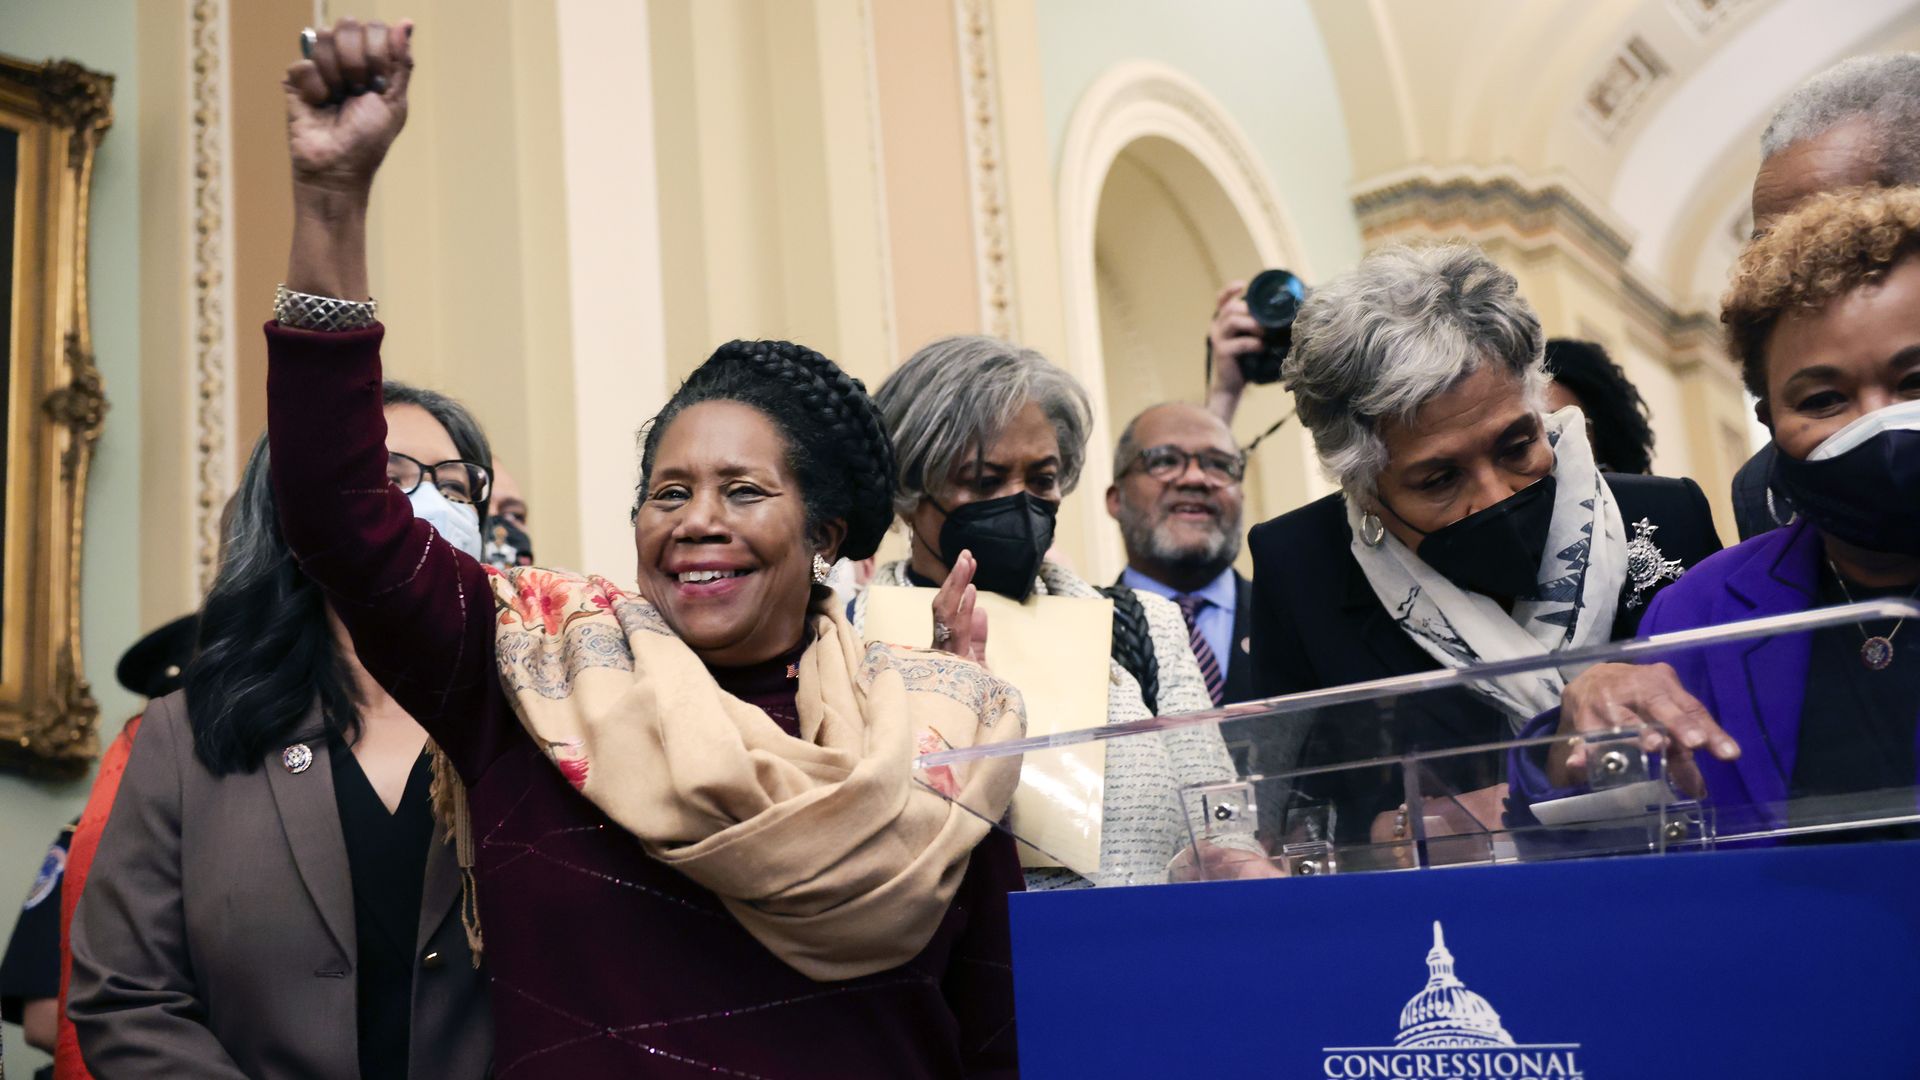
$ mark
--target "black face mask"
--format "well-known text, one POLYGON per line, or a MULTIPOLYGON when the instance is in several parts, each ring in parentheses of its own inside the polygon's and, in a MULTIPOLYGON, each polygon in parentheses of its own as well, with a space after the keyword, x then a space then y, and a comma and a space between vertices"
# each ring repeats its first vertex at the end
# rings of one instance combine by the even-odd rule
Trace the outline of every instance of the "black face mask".
POLYGON ((1796 460, 1784 452, 1777 452, 1771 478, 1795 508, 1825 533, 1869 551, 1891 554, 1920 555, 1920 430, 1895 429, 1882 431, 1850 450, 1821 461, 1796 460))
POLYGON ((949 510, 929 498, 945 515, 938 555, 951 568, 963 551, 970 552, 977 562, 973 583, 979 589, 1024 601, 1032 592, 1045 553, 1052 545, 1058 504, 1023 491, 1010 496, 963 504, 949 510))
POLYGON ((1535 592, 1554 511, 1556 487, 1554 475, 1549 474, 1509 497, 1433 532, 1425 533, 1416 553, 1422 561, 1461 588, 1493 597, 1512 599, 1528 597, 1535 592))

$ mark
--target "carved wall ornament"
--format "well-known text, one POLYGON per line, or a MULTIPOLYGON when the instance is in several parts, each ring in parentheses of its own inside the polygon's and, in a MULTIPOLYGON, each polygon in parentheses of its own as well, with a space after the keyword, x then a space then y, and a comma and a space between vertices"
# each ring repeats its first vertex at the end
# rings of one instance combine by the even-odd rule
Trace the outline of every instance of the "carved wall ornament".
POLYGON ((990 0, 956 0, 967 150, 975 247, 984 332, 1002 338, 1013 338, 1018 323, 1009 247, 1007 215, 1008 194, 1003 134, 1000 119, 990 0))
POLYGON ((1629 264, 1632 236, 1568 182, 1530 177, 1506 167, 1440 169, 1423 165, 1361 184, 1354 195, 1355 213, 1368 249, 1396 242, 1462 240, 1495 250, 1502 246, 1530 253, 1554 250, 1580 262, 1597 280, 1610 284, 1613 298, 1648 352, 1678 373, 1706 366, 1723 378, 1738 378, 1722 344, 1718 319, 1712 312, 1681 309, 1629 264))
POLYGON ((1622 44, 1604 65, 1583 96, 1582 111, 1588 122, 1602 138, 1610 139, 1623 129, 1659 85, 1671 78, 1671 68, 1642 37, 1635 35, 1622 44))
POLYGON ((1505 229, 1525 236, 1556 237, 1573 243, 1602 266, 1618 268, 1633 246, 1629 234, 1566 184, 1555 180, 1536 180, 1505 169, 1442 169, 1419 167, 1366 182, 1354 194, 1355 214, 1368 248, 1403 238, 1447 235, 1470 239, 1490 229, 1505 229))
POLYGON ((1697 34, 1703 36, 1724 29, 1736 14, 1755 6, 1751 0, 1670 0, 1670 4, 1679 14, 1683 22, 1697 34))
POLYGON ((226 0, 194 0, 190 16, 191 59, 190 168, 192 179, 192 241, 191 334, 194 388, 195 476, 193 569, 202 595, 211 586, 217 566, 222 510, 234 483, 231 447, 234 409, 232 375, 230 192, 227 185, 230 143, 227 121, 226 0))

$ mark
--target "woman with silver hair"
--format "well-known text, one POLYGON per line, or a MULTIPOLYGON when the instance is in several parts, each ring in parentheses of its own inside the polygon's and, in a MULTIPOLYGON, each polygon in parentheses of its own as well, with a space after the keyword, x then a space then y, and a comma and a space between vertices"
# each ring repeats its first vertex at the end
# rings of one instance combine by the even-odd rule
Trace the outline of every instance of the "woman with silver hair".
MULTIPOLYGON (((1256 612, 1251 647, 1256 692, 1265 697, 1435 669, 1527 658, 1631 636, 1653 593, 1720 547, 1704 495, 1693 481, 1600 473, 1577 407, 1544 412, 1543 328, 1512 277, 1475 247, 1456 245, 1384 248, 1315 292, 1300 311, 1283 374, 1325 470, 1342 491, 1252 529, 1256 612)), ((1497 741, 1560 702, 1561 678, 1538 671, 1483 683, 1471 699, 1403 699, 1391 726, 1328 714, 1307 732, 1303 763, 1322 764, 1497 741)), ((1383 772, 1315 793, 1333 803, 1336 832, 1350 839, 1390 839, 1405 826, 1400 783, 1383 772)), ((1484 790, 1484 800, 1468 800, 1483 824, 1498 827, 1503 776, 1448 777, 1461 791, 1484 790)))
MULTIPOLYGON (((1065 567, 1046 559, 1060 502, 1077 484, 1084 466, 1092 418, 1087 393, 1072 376, 1033 350, 985 336, 954 336, 926 345, 890 376, 874 395, 893 443, 897 473, 895 508, 909 535, 910 558, 879 567, 873 585, 942 587, 935 628, 969 644, 948 647, 968 651, 984 627, 968 596, 981 589, 1024 601, 1032 594, 1112 598, 1116 608, 1107 711, 1110 724, 1212 707, 1181 613, 1168 599, 1121 589, 1098 590, 1065 567)), ((1121 738, 1108 744, 1098 885, 1166 881, 1170 863, 1187 853, 1189 829, 1177 792, 1182 785, 1230 780, 1236 771, 1216 727, 1202 726, 1152 737, 1121 738)), ((1206 853, 1210 874, 1233 862, 1239 877, 1263 873, 1267 864, 1224 852, 1206 853)), ((1029 872, 1029 888, 1083 885, 1087 880, 1066 870, 1029 872)), ((856 625, 864 622, 867 595, 863 590, 854 603, 856 625)), ((1259 850, 1249 834, 1236 842, 1248 852, 1259 850)))

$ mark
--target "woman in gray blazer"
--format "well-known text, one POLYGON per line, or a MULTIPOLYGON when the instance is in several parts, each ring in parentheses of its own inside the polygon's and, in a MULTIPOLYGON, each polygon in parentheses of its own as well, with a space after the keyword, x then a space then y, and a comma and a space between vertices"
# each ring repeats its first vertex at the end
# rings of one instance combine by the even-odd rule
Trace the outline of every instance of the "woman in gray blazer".
MULTIPOLYGON (((460 917, 461 873, 433 818, 431 761, 424 731, 365 673, 323 594, 295 563, 280 534, 274 500, 301 496, 272 490, 265 437, 261 437, 229 514, 220 573, 202 611, 200 648, 183 690, 155 703, 145 715, 72 927, 72 978, 68 1009, 90 1072, 105 1077, 480 1078, 488 1072, 492 1044, 485 986, 460 917)), ((463 407, 439 395, 391 383, 385 387, 390 477, 443 536, 479 543, 478 513, 486 504, 490 455, 484 436, 463 407)))

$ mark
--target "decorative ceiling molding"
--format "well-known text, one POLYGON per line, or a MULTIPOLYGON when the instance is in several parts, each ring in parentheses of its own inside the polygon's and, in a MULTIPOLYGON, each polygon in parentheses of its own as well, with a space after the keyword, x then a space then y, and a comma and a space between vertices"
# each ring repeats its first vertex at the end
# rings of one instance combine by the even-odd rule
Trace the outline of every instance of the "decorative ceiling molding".
POLYGON ((210 587, 218 567, 221 516, 233 482, 232 449, 234 418, 232 295, 232 193, 227 183, 231 160, 226 47, 228 20, 227 0, 194 0, 190 18, 190 162, 193 239, 190 328, 194 374, 195 486, 193 567, 201 594, 210 587))
POLYGON ((1597 280, 1612 284, 1621 308, 1660 357, 1678 372, 1706 363, 1722 374, 1732 373, 1725 359, 1717 317, 1708 311, 1681 310, 1628 264, 1633 242, 1620 225, 1562 180, 1537 181, 1509 168, 1485 170, 1420 167, 1368 182, 1354 197, 1355 212, 1368 249, 1394 242, 1456 239, 1487 246, 1502 244, 1528 252, 1555 250, 1580 262, 1597 280))
POLYGON ((1753 0, 1670 0, 1670 5, 1680 17, 1681 21, 1699 36, 1706 36, 1727 24, 1737 11, 1753 6, 1753 0))
MULTIPOLYGON (((1911 0, 1775 0, 1742 5, 1714 29, 1712 45, 1652 102, 1648 103, 1617 143, 1622 155, 1605 192, 1605 204, 1638 238, 1633 258, 1641 271, 1665 279, 1676 256, 1673 245, 1692 241, 1686 224, 1697 210, 1693 201, 1735 161, 1742 170, 1752 167, 1759 134, 1779 101, 1809 77, 1849 54, 1875 50, 1874 43, 1911 30, 1920 20, 1911 0)), ((1688 289, 1690 281, 1669 281, 1674 290, 1688 289)))
POLYGON ((1622 308, 1649 353, 1661 357, 1672 371, 1681 376, 1703 371, 1718 379, 1735 397, 1745 392, 1738 369, 1727 353, 1722 325, 1714 313, 1699 310, 1679 311, 1629 265, 1620 276, 1620 299, 1622 308))
POLYGON ((1639 34, 1635 34, 1616 49, 1583 94, 1580 109, 1582 117, 1603 139, 1610 140, 1623 129, 1660 84, 1671 76, 1672 69, 1639 34))
POLYGON ((983 331, 999 338, 1012 338, 1018 325, 1007 224, 1008 193, 1003 132, 999 114, 998 89, 990 0, 956 0, 969 188, 983 331))
POLYGON ((1607 215, 1561 180, 1534 181, 1511 169, 1492 169, 1419 167, 1365 183, 1354 196, 1355 213, 1369 248, 1414 233, 1424 236, 1456 234, 1469 239, 1492 227, 1528 236, 1554 236, 1577 243, 1582 253, 1602 266, 1617 268, 1630 254, 1633 239, 1607 215))

